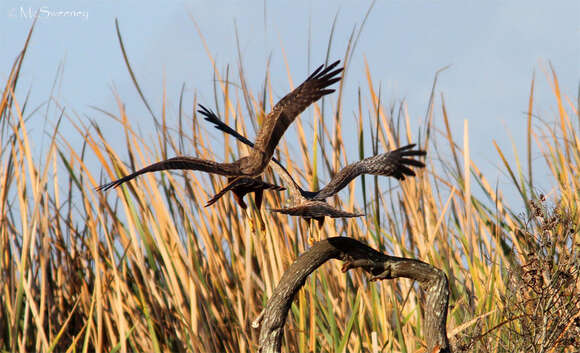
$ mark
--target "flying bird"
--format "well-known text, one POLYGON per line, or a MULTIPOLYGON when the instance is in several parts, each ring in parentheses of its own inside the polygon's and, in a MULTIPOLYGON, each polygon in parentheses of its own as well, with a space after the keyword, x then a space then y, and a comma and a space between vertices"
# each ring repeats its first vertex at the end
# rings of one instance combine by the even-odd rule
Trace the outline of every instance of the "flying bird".
MULTIPOLYGON (((303 190, 295 181, 287 170, 274 156, 271 160, 275 163, 271 166, 281 177, 289 186, 290 193, 295 206, 286 208, 280 208, 270 209, 271 212, 276 212, 300 217, 308 221, 314 220, 318 221, 320 229, 323 225, 325 217, 340 218, 360 217, 364 214, 352 213, 338 209, 330 205, 323 200, 313 200, 317 193, 303 190)), ((251 147, 255 144, 222 121, 214 112, 200 104, 198 112, 203 115, 205 120, 213 124, 218 129, 233 136, 237 139, 251 147)), ((212 198, 214 202, 225 194, 230 189, 228 185, 212 198)), ((309 233, 308 242, 312 243, 312 237, 309 233)))
MULTIPOLYGON (((410 144, 386 153, 380 154, 349 164, 334 175, 330 182, 318 191, 312 191, 304 190, 292 177, 285 167, 277 159, 272 158, 274 168, 278 170, 278 174, 285 180, 288 185, 291 196, 297 206, 286 209, 274 209, 270 211, 317 219, 321 224, 324 219, 320 212, 327 212, 329 217, 355 217, 355 214, 339 216, 343 211, 335 209, 331 211, 332 206, 326 207, 319 203, 313 203, 305 201, 323 201, 336 194, 357 177, 364 174, 390 176, 402 181, 408 176, 415 176, 416 174, 410 167, 424 168, 425 164, 418 160, 411 158, 427 155, 424 150, 414 150, 415 144, 410 144), (312 212, 302 209, 300 205, 313 209, 312 212), (314 214, 318 215, 309 217, 314 214)), ((252 142, 224 122, 212 111, 200 105, 198 112, 204 115, 204 119, 210 122, 218 129, 233 136, 243 143, 253 147, 252 142)), ((215 198, 224 194, 220 192, 215 198)))
MULTIPOLYGON (((424 168, 425 163, 411 158, 426 155, 426 151, 414 150, 415 144, 411 144, 392 151, 364 159, 348 165, 335 174, 328 184, 317 192, 305 190, 294 180, 288 171, 276 158, 272 158, 273 163, 271 166, 286 183, 291 196, 293 206, 282 208, 274 208, 269 211, 300 217, 308 221, 314 220, 318 222, 319 230, 323 225, 326 217, 337 218, 347 218, 363 216, 363 214, 349 212, 333 207, 324 200, 336 194, 357 177, 363 174, 390 176, 402 181, 408 176, 416 176, 411 167, 424 168)), ((199 113, 216 128, 235 137, 240 141, 250 146, 255 145, 251 141, 221 120, 214 112, 200 105, 199 113)), ((216 201, 228 191, 227 186, 211 199, 216 201)), ((309 231, 308 243, 312 245, 313 237, 309 231)))
MULTIPOLYGON (((319 229, 323 226, 325 217, 337 218, 356 217, 364 215, 362 214, 347 212, 336 208, 328 204, 325 199, 336 194, 357 177, 364 174, 391 176, 403 181, 406 176, 416 176, 415 172, 409 166, 424 167, 424 163, 408 157, 425 155, 425 151, 413 150, 414 143, 395 150, 358 161, 348 165, 335 174, 329 183, 317 192, 301 190, 296 182, 276 164, 273 165, 274 169, 279 169, 280 176, 288 183, 290 192, 294 200, 294 206, 284 208, 272 209, 270 211, 301 217, 308 220, 313 219, 318 221, 319 229), (303 197, 304 193, 310 197, 303 197)), ((312 239, 310 235, 307 242, 312 245, 312 239)))
MULTIPOLYGON (((179 156, 155 163, 112 182, 99 186, 96 190, 106 190, 116 187, 141 175, 146 173, 171 169, 194 170, 232 177, 248 177, 255 178, 263 173, 273 155, 274 151, 285 131, 300 113, 323 96, 335 92, 329 86, 339 81, 341 76, 336 77, 344 68, 336 68, 340 61, 336 61, 326 67, 320 66, 299 86, 280 100, 266 117, 257 135, 254 147, 249 154, 231 163, 220 163, 195 157, 179 156)), ((230 183, 237 182, 233 178, 230 183)))

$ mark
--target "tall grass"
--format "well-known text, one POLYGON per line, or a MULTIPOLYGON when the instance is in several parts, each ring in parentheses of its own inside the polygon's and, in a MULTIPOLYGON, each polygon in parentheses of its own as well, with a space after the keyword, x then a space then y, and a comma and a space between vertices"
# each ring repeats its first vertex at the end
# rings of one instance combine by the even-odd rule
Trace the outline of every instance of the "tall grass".
MULTIPOLYGON (((297 219, 268 214, 265 232, 256 226, 256 211, 252 204, 247 217, 228 196, 207 209, 201 205, 226 182, 223 178, 192 172, 148 173, 106 195, 94 190, 95 186, 158 160, 188 151, 202 158, 215 159, 205 126, 195 113, 175 131, 161 120, 148 140, 137 133, 118 96, 118 111, 99 114, 89 122, 62 114, 73 123, 84 146, 72 146, 56 124, 47 151, 37 161, 23 110, 26 99, 15 94, 24 49, 5 84, 0 105, 0 350, 60 352, 126 351, 255 351, 259 332, 251 327, 287 266, 307 247, 308 224, 297 219), (124 133, 124 149, 112 148, 112 136, 100 127, 105 124, 118 126, 124 133), (98 168, 87 164, 89 154, 101 164, 98 168)), ((580 187, 580 149, 578 107, 560 92, 555 72, 548 76, 558 108, 556 123, 533 124, 534 92, 530 93, 526 171, 520 162, 510 162, 496 144, 497 152, 528 210, 512 209, 486 179, 471 158, 467 125, 463 136, 452 136, 444 100, 433 108, 425 124, 422 145, 432 157, 438 153, 434 146, 449 145, 452 157, 436 169, 431 157, 427 169, 406 182, 385 184, 366 181, 362 189, 368 206, 356 202, 361 189, 353 184, 330 202, 347 210, 367 209, 367 217, 358 221, 327 220, 321 236, 348 235, 390 254, 422 259, 447 272, 452 296, 448 324, 458 349, 489 352, 518 351, 537 338, 525 336, 529 326, 555 324, 561 329, 552 346, 571 353, 576 348, 568 336, 578 330, 578 267, 580 187), (574 281, 558 282, 556 294, 565 298, 568 315, 544 315, 541 320, 530 320, 529 304, 541 297, 520 285, 529 279, 525 274, 534 253, 556 265, 542 268, 547 275, 565 271, 574 281), (534 188, 531 149, 534 144, 541 152, 555 186, 542 202, 550 204, 548 215, 561 214, 560 222, 548 230, 531 201, 541 199, 534 188), (544 243, 545 234, 558 233, 560 241, 544 243), (483 199, 473 196, 475 187, 483 190, 483 199)), ((343 274, 335 263, 329 263, 312 276, 294 303, 285 334, 285 351, 424 352, 420 288, 407 280, 369 283, 361 273, 343 274)), ((316 185, 321 169, 331 173, 348 162, 343 141, 341 95, 349 94, 341 90, 322 107, 319 102, 311 109, 315 125, 314 141, 307 140, 308 117, 296 119, 297 143, 281 142, 279 156, 304 185, 316 185)), ((411 118, 403 108, 398 116, 382 104, 371 71, 367 66, 367 86, 359 88, 359 104, 356 110, 360 139, 372 139, 375 153, 420 139, 409 129, 411 118), (376 119, 367 126, 365 122, 369 115, 376 119)), ((224 107, 218 114, 252 137, 255 124, 243 117, 252 116, 259 122, 274 99, 266 79, 264 92, 250 92, 242 75, 243 98, 232 93, 226 85, 216 85, 216 106, 224 107)), ((224 153, 229 161, 248 152, 246 147, 224 136, 224 153)), ((285 195, 267 192, 264 201, 266 208, 283 204, 285 195)), ((280 181, 268 170, 266 180, 280 181)), ((215 70, 217 81, 228 74, 215 70)), ((158 116, 167 117, 165 104, 158 116)), ((359 156, 370 156, 361 146, 359 156)))

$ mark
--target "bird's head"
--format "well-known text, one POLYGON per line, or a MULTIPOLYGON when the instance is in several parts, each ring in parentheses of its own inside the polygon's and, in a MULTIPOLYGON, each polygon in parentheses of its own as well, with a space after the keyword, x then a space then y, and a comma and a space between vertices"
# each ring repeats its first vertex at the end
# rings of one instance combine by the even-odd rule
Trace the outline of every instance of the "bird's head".
POLYGON ((253 158, 252 159, 253 155, 243 157, 238 160, 240 169, 243 174, 251 177, 255 177, 260 175, 264 170, 267 166, 270 160, 263 158, 253 158))

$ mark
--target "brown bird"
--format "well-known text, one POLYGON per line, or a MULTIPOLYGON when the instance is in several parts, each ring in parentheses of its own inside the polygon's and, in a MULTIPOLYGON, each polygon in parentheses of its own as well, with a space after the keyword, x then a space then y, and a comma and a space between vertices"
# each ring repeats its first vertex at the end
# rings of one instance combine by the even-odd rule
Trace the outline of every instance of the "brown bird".
MULTIPOLYGON (((284 133, 297 116, 309 106, 325 95, 334 92, 334 89, 328 89, 327 87, 339 81, 341 77, 336 77, 344 68, 335 69, 340 61, 337 61, 326 67, 320 65, 303 83, 279 101, 264 120, 256 138, 256 143, 250 154, 230 163, 223 163, 186 156, 176 157, 155 163, 112 182, 99 186, 96 190, 106 190, 116 187, 145 173, 172 169, 195 170, 232 177, 256 177, 263 173, 273 155, 275 149, 284 133)), ((231 182, 236 182, 233 178, 231 182)))
MULTIPOLYGON (((211 206, 230 190, 234 193, 234 198, 242 209, 246 210, 247 206, 243 199, 246 194, 253 192, 256 206, 261 224, 263 227, 263 221, 261 217, 260 209, 262 204, 264 190, 281 191, 287 188, 280 186, 264 182, 259 178, 239 177, 241 178, 232 177, 228 177, 228 184, 208 201, 205 206, 206 207, 211 206)), ((203 118, 207 120, 209 119, 206 117, 218 117, 212 111, 200 104, 198 112, 207 118, 203 118)), ((253 147, 253 142, 250 146, 253 147)))
MULTIPOLYGON (((402 180, 408 175, 414 176, 415 172, 406 165, 424 167, 424 163, 404 156, 410 156, 425 155, 425 151, 410 150, 416 145, 412 144, 392 151, 364 159, 346 166, 337 173, 326 186, 317 192, 304 192, 292 178, 289 174, 276 164, 271 165, 286 182, 293 200, 294 206, 284 208, 272 209, 270 211, 302 217, 307 220, 313 219, 318 221, 319 233, 326 217, 336 218, 355 217, 363 216, 362 214, 347 212, 336 208, 328 204, 325 199, 337 193, 359 175, 366 174, 389 176, 402 180), (308 198, 303 195, 306 194, 313 197, 308 198)), ((312 246, 314 238, 309 232, 308 243, 312 246)), ((318 240, 321 234, 318 233, 318 240)))
POLYGON ((403 181, 406 176, 416 176, 415 172, 408 166, 421 167, 425 166, 423 162, 405 157, 426 155, 426 151, 412 150, 414 143, 395 150, 358 161, 348 165, 335 174, 329 183, 317 192, 304 191, 285 170, 273 163, 273 167, 286 182, 295 205, 287 208, 271 209, 271 211, 298 216, 308 219, 318 220, 320 228, 323 224, 325 216, 335 218, 363 216, 361 214, 350 213, 335 208, 327 204, 324 200, 336 194, 357 177, 364 174, 391 176, 403 181))
MULTIPOLYGON (((348 165, 335 174, 328 184, 316 192, 304 190, 292 177, 284 166, 276 158, 271 158, 275 164, 271 165, 287 183, 295 207, 271 209, 271 211, 302 217, 306 219, 316 219, 321 227, 326 216, 334 218, 363 216, 361 214, 356 214, 337 209, 328 204, 323 200, 336 194, 358 176, 364 174, 391 176, 403 181, 406 176, 415 176, 416 174, 410 167, 424 168, 426 164, 411 157, 424 156, 427 152, 420 150, 413 150, 416 144, 411 144, 395 150, 364 159, 348 165)), ((213 124, 215 128, 231 135, 249 146, 253 146, 252 142, 221 120, 216 114, 201 105, 201 109, 197 111, 204 115, 204 119, 213 124)), ((213 198, 220 198, 225 192, 221 192, 213 198)))
MULTIPOLYGON (((349 165, 339 171, 326 186, 316 192, 304 190, 292 177, 285 167, 276 159, 272 157, 272 166, 289 187, 289 191, 294 206, 283 208, 270 209, 271 212, 276 212, 300 217, 308 221, 317 220, 320 229, 323 225, 325 217, 338 218, 346 218, 362 216, 364 214, 352 213, 338 209, 328 204, 325 199, 337 193, 360 174, 369 174, 391 176, 403 181, 406 176, 413 176, 417 174, 409 167, 416 167, 423 168, 426 164, 411 157, 427 155, 425 151, 412 149, 415 145, 411 144, 390 152, 367 158, 349 165)), ((224 122, 212 111, 200 105, 198 112, 204 115, 204 119, 210 122, 218 129, 233 136, 249 146, 253 146, 252 142, 224 122)), ((307 238, 310 245, 313 241, 312 227, 307 238)), ((225 191, 213 197, 217 200, 225 191)))
MULTIPOLYGON (((318 221, 319 229, 323 226, 325 217, 341 218, 358 217, 363 215, 347 212, 333 207, 324 201, 311 199, 318 193, 303 190, 295 181, 291 176, 287 170, 276 158, 271 158, 274 163, 272 166, 290 187, 290 192, 293 201, 296 206, 287 208, 270 209, 271 212, 277 212, 300 217, 308 221, 314 220, 318 221)), ((233 136, 251 147, 255 146, 252 142, 225 123, 212 111, 201 105, 198 112, 204 116, 204 119, 214 124, 214 127, 233 136)), ((229 190, 228 185, 212 198, 212 200, 217 200, 229 190)), ((312 243, 312 236, 310 233, 308 237, 308 242, 312 243)))

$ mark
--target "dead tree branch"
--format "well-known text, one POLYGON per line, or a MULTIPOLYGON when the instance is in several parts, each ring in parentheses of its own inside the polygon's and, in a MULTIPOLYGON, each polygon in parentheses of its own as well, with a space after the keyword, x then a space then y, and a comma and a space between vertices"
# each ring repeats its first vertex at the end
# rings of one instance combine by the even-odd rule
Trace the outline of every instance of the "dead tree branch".
POLYGON ((261 316, 261 327, 258 352, 266 353, 280 352, 284 325, 292 302, 296 294, 304 284, 307 277, 320 266, 329 259, 338 259, 344 261, 342 272, 359 267, 372 275, 371 280, 395 279, 401 277, 409 278, 418 281, 426 292, 424 331, 428 352, 451 352, 446 331, 446 324, 449 292, 447 278, 444 272, 422 261, 385 255, 352 238, 344 237, 334 237, 318 242, 300 256, 288 269, 283 276, 268 302, 261 316))

